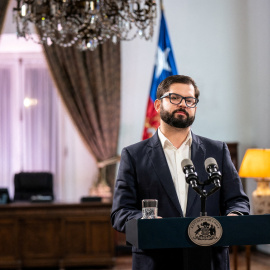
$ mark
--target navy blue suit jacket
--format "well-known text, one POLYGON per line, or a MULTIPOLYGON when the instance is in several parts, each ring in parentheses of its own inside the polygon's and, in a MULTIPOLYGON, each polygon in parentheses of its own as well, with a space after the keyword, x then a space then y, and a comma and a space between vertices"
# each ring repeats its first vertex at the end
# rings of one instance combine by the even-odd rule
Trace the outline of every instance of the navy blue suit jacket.
MULTIPOLYGON (((152 138, 124 148, 121 155, 121 160, 115 187, 111 218, 112 224, 115 229, 121 232, 125 232, 125 224, 128 220, 142 217, 142 210, 141 201, 144 199, 158 199, 158 215, 164 218, 169 217, 183 217, 183 213, 178 198, 162 146, 157 133, 152 138)), ((241 182, 237 172, 231 160, 230 154, 227 146, 224 142, 215 141, 196 135, 192 133, 191 158, 201 182, 207 180, 208 176, 204 167, 204 162, 209 156, 216 160, 222 175, 221 185, 221 189, 206 199, 206 206, 207 216, 213 216, 226 215, 233 211, 238 211, 244 214, 249 214, 249 200, 243 190, 241 182)), ((163 269, 155 266, 155 260, 161 257, 160 253, 155 257, 155 251, 149 255, 147 251, 143 251, 133 248, 134 253, 140 254, 140 260, 134 254, 133 269, 163 269), (146 264, 150 256, 152 260, 147 267, 141 268, 146 264), (138 267, 136 265, 140 262, 145 262, 138 267)), ((189 186, 186 214, 186 217, 196 217, 200 216, 201 204, 199 195, 189 186)), ((213 269, 228 269, 228 251, 220 250, 217 247, 213 252, 213 261, 217 260, 213 269), (220 268, 216 267, 220 264, 220 268)), ((174 250, 176 256, 181 260, 177 252, 182 252, 174 250)), ((206 190, 212 189, 212 186, 206 186, 206 190)), ((163 263, 159 262, 159 266, 163 263)))

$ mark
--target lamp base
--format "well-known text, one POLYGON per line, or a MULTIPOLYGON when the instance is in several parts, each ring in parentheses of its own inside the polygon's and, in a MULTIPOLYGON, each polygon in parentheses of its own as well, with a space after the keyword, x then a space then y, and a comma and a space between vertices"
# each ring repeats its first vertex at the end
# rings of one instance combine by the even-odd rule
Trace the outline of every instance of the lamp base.
POLYGON ((255 215, 269 214, 270 212, 270 189, 269 184, 270 180, 268 179, 256 179, 257 183, 257 188, 252 194, 253 210, 255 215))
POLYGON ((265 244, 267 245, 258 245, 256 246, 257 250, 266 254, 270 254, 270 244, 265 244))

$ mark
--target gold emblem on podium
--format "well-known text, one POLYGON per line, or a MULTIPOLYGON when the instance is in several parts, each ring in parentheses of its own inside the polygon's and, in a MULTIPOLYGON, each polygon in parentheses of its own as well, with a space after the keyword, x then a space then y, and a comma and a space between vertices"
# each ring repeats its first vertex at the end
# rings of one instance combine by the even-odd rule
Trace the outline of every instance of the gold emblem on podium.
POLYGON ((222 235, 223 231, 222 227, 219 221, 212 217, 207 216, 203 216, 195 219, 189 224, 188 230, 188 234, 191 241, 200 246, 210 246, 218 242, 220 239, 222 235))

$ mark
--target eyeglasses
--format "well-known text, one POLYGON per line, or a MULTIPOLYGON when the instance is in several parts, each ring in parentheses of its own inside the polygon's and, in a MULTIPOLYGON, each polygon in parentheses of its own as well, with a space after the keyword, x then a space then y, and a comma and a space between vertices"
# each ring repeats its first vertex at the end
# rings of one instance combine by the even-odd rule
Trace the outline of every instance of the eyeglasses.
POLYGON ((189 97, 184 97, 178 94, 172 93, 167 93, 158 99, 160 100, 164 98, 169 98, 171 103, 177 105, 181 103, 184 98, 185 102, 185 103, 187 107, 192 108, 196 107, 199 101, 197 98, 189 97))

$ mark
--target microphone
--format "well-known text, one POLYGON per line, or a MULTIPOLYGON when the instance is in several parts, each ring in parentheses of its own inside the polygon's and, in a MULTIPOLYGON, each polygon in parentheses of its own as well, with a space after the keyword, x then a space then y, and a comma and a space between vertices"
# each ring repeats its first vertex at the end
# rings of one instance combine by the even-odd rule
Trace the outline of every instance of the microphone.
POLYGON ((189 159, 184 159, 183 161, 182 159, 181 166, 183 171, 185 175, 186 181, 186 182, 192 186, 192 188, 197 188, 198 184, 198 177, 196 171, 195 173, 195 168, 192 161, 189 159))
POLYGON ((204 163, 206 172, 209 174, 209 178, 214 185, 218 188, 222 187, 221 186, 220 182, 221 178, 222 177, 220 172, 219 171, 218 165, 215 159, 211 157, 209 158, 207 158, 204 163))

